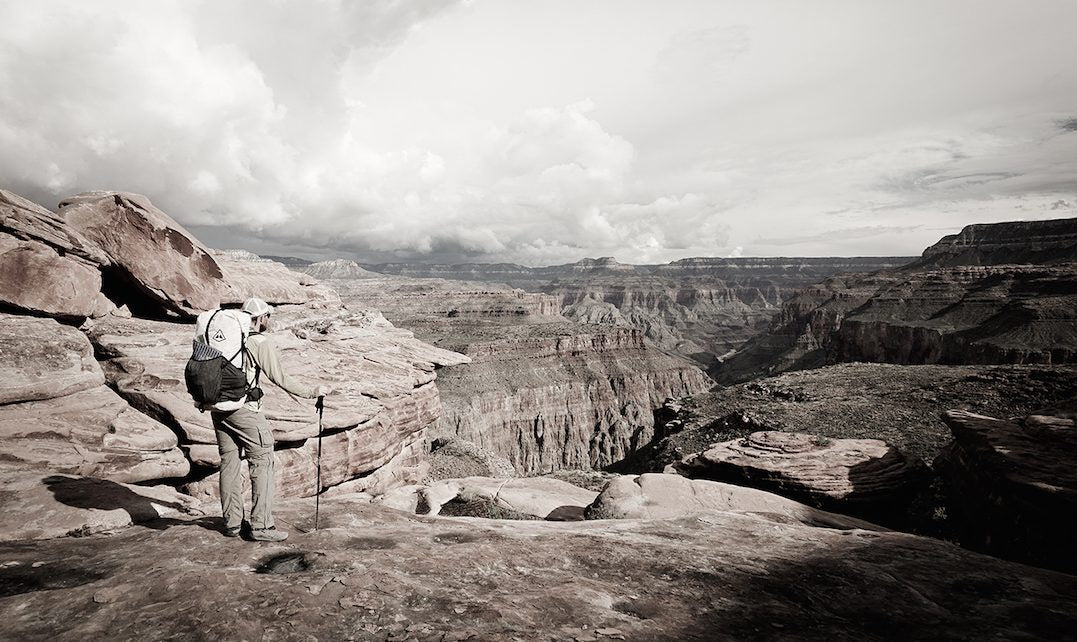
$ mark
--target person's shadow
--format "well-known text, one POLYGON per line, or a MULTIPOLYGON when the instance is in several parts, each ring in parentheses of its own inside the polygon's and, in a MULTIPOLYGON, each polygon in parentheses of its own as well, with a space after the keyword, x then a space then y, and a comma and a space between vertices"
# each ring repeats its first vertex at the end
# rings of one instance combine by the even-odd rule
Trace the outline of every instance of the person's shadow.
POLYGON ((178 525, 196 525, 212 530, 219 530, 219 526, 213 518, 204 517, 188 520, 160 516, 154 504, 174 509, 181 512, 187 512, 188 507, 180 503, 161 500, 141 495, 118 483, 101 479, 52 475, 41 480, 58 501, 66 505, 82 509, 114 510, 123 509, 129 514, 132 523, 159 530, 163 530, 178 525))

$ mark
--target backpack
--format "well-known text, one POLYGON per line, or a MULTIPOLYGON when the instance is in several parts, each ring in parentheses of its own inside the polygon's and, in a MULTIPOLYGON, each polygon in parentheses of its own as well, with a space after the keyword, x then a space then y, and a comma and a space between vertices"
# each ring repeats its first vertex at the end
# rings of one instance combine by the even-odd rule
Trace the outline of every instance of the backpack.
POLYGON ((194 339, 192 354, 185 367, 185 379, 188 391, 199 407, 209 407, 221 402, 241 401, 247 396, 248 388, 244 368, 246 356, 245 342, 248 332, 249 322, 245 323, 238 315, 242 313, 230 311, 225 312, 218 309, 199 316, 199 327, 206 314, 205 330, 194 339), (236 358, 240 358, 240 363, 236 365, 236 358))

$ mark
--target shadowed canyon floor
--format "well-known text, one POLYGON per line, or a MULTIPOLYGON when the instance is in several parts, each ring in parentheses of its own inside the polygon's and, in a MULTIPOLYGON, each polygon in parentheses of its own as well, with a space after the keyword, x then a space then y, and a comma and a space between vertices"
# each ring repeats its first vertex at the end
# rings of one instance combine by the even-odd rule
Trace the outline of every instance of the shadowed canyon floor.
MULTIPOLYGON (((322 531, 295 535, 285 544, 258 544, 222 537, 207 518, 172 521, 164 530, 137 527, 109 536, 0 544, 0 611, 6 634, 20 639, 156 638, 441 640, 760 639, 893 639, 896 633, 911 639, 1061 639, 1073 635, 1077 621, 1077 578, 996 560, 934 540, 896 533, 822 529, 753 514, 719 512, 668 520, 622 520, 566 523, 427 518, 334 498, 322 502, 322 531)), ((309 526, 314 502, 292 499, 278 507, 279 521, 309 526)))

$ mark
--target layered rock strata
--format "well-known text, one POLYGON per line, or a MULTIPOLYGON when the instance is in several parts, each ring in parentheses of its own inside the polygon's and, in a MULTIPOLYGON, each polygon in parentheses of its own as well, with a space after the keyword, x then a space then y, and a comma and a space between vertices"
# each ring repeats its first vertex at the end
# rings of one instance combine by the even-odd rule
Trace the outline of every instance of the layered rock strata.
POLYGON ((901 452, 878 439, 833 439, 801 433, 763 431, 750 434, 746 437, 713 444, 705 451, 691 455, 671 465, 667 470, 691 478, 728 482, 762 489, 830 510, 853 514, 884 513, 900 508, 912 500, 927 471, 921 462, 908 460, 901 452))
POLYGON ((903 268, 859 277, 834 278, 812 287, 786 303, 767 331, 755 338, 713 372, 719 383, 734 383, 762 375, 838 362, 863 361, 918 364, 1031 363, 1070 363, 1077 360, 1077 282, 1077 218, 1064 220, 968 226, 961 234, 948 237, 925 251, 924 257, 903 268))
MULTIPOLYGON (((382 276, 326 280, 349 305, 379 308, 395 323, 413 330, 425 341, 468 355, 472 362, 465 368, 449 368, 438 374, 443 410, 435 435, 461 438, 509 461, 522 475, 568 468, 599 468, 618 461, 649 442, 653 434, 653 412, 666 398, 705 390, 709 383, 704 374, 686 360, 666 355, 647 344, 639 330, 575 324, 556 314, 558 306, 552 296, 526 293, 500 285, 382 276)), ((310 266, 317 274, 347 273, 348 265, 337 263, 310 266)))
POLYGON ((1033 415, 1008 421, 962 411, 948 411, 942 415, 955 440, 936 460, 935 467, 948 483, 949 508, 960 527, 959 533, 964 545, 1008 558, 1070 573, 1077 573, 1077 551, 1074 547, 1074 534, 1077 530, 1077 431, 1073 415, 1062 417, 1033 415))
MULTIPOLYGON (((440 406, 434 371, 437 366, 465 363, 468 358, 418 342, 410 332, 392 327, 378 312, 352 312, 338 305, 310 304, 303 306, 283 306, 274 311, 275 330, 269 335, 279 348, 286 368, 299 379, 329 383, 335 390, 326 399, 322 428, 322 489, 391 465, 380 475, 368 479, 372 488, 384 487, 397 472, 406 477, 408 469, 417 469, 425 452, 426 429, 437 420, 440 406)), ((189 355, 193 329, 191 325, 112 317, 93 322, 88 329, 112 385, 136 406, 174 428, 183 436, 183 447, 196 464, 210 467, 219 464, 210 414, 200 413, 192 404, 182 379, 182 368, 189 355)), ((278 490, 283 496, 315 494, 316 440, 319 419, 312 400, 295 400, 267 381, 264 411, 279 447, 276 457, 278 490)), ((193 493, 215 494, 215 476, 189 486, 193 493)))
POLYGON ((0 314, 0 441, 0 459, 24 464, 32 469, 93 476, 115 481, 127 482, 182 477, 190 471, 190 465, 178 448, 176 435, 164 425, 134 410, 119 396, 105 385, 105 378, 94 357, 90 343, 78 330, 47 319, 0 314))

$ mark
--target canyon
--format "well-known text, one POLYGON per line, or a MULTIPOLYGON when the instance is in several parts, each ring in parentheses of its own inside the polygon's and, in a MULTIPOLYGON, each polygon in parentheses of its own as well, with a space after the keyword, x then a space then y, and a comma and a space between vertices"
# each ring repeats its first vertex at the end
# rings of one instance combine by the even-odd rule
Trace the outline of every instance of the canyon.
POLYGON ((914 364, 1072 363, 1077 359, 1077 218, 1048 221, 972 225, 926 249, 921 258, 899 269, 870 274, 834 277, 806 288, 786 302, 768 329, 747 342, 738 352, 711 372, 719 383, 736 383, 764 374, 815 367, 829 363, 863 361, 914 364))
POLYGON ((346 304, 380 310, 393 324, 411 330, 423 341, 467 356, 471 360, 465 367, 449 367, 439 372, 438 385, 443 406, 432 436, 461 438, 508 460, 520 474, 545 473, 563 469, 602 468, 621 460, 650 442, 654 434, 654 411, 666 399, 705 391, 711 382, 691 361, 654 349, 638 329, 578 323, 562 316, 558 299, 553 295, 528 292, 500 284, 383 275, 369 272, 350 262, 335 261, 310 265, 303 270, 338 291, 346 304))

